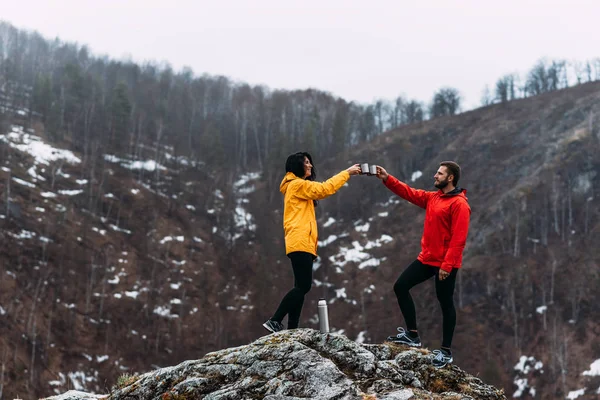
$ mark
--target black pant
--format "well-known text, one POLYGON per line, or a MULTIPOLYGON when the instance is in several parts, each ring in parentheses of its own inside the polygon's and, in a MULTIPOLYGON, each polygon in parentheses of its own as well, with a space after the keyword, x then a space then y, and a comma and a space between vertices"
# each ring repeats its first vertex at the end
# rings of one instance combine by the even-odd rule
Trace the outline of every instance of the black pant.
POLYGON ((293 329, 298 328, 298 324, 304 301, 305 294, 309 292, 311 288, 312 282, 313 255, 306 252, 293 252, 287 255, 291 260, 294 276, 294 287, 284 297, 274 315, 271 319, 280 323, 287 314, 288 316, 288 329, 293 329))
POLYGON ((435 282, 436 294, 442 310, 443 320, 443 336, 442 347, 450 348, 456 323, 456 314, 453 299, 456 277, 458 270, 454 267, 448 277, 443 280, 439 280, 439 272, 440 268, 424 264, 417 259, 407 267, 394 284, 394 289, 400 308, 405 320, 408 330, 417 330, 416 315, 415 306, 409 291, 413 287, 435 276, 435 282))

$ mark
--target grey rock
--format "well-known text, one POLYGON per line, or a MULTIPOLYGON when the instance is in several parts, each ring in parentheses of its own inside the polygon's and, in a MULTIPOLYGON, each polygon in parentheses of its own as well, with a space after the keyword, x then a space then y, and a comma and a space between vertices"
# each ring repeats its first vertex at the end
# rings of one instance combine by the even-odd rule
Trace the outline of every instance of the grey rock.
MULTIPOLYGON (((247 345, 213 352, 198 360, 190 360, 175 366, 159 369, 130 379, 110 394, 107 400, 131 400, 135 399, 174 400, 193 399, 216 400, 264 399, 271 400, 297 400, 301 399, 330 400, 395 400, 445 398, 451 392, 456 397, 496 400, 505 398, 502 391, 487 385, 454 366, 436 370, 432 365, 429 351, 422 349, 409 349, 389 343, 381 344, 359 344, 342 335, 324 334, 312 329, 297 329, 284 331, 265 336, 247 345)), ((63 398, 55 400, 85 400, 89 398, 63 398)))
POLYGON ((412 390, 408 389, 402 389, 404 390, 393 391, 395 392, 390 392, 379 398, 382 400, 408 400, 414 398, 414 393, 412 390))
POLYGON ((42 400, 96 400, 103 399, 108 397, 108 395, 91 394, 75 390, 71 390, 60 395, 48 397, 42 400))

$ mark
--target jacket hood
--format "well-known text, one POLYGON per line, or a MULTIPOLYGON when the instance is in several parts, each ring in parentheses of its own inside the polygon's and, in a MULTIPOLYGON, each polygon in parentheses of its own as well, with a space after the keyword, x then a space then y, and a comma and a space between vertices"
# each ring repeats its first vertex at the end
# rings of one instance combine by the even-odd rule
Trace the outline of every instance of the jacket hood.
POLYGON ((460 196, 466 198, 464 199, 468 199, 466 196, 467 190, 462 188, 456 188, 451 191, 445 194, 442 195, 445 196, 460 196))
POLYGON ((285 194, 289 185, 290 182, 297 179, 301 179, 293 173, 291 172, 286 173, 286 174, 281 182, 280 187, 280 193, 285 194))

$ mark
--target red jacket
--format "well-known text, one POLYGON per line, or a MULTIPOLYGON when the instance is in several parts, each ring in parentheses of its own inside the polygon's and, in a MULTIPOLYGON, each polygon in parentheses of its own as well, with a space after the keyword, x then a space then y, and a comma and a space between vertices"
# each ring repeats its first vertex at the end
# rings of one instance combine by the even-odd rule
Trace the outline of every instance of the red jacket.
POLYGON ((404 199, 426 210, 423 235, 421 241, 421 251, 417 259, 425 264, 439 267, 447 272, 451 272, 453 268, 460 268, 462 263, 462 255, 467 237, 471 210, 466 195, 466 189, 456 189, 445 195, 442 190, 434 191, 428 191, 412 188, 390 175, 383 184, 393 192, 404 199))

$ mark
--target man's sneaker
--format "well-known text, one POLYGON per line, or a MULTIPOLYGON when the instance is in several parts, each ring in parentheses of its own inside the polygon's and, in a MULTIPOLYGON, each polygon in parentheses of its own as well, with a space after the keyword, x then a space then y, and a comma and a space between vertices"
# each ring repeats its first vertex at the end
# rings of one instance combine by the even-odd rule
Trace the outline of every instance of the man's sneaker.
POLYGON ((397 329, 399 333, 393 336, 389 336, 386 340, 397 344, 402 344, 414 347, 421 347, 421 342, 419 337, 415 338, 411 338, 408 333, 404 328, 398 327, 397 329))
POLYGON ((284 329, 283 325, 279 322, 270 319, 266 321, 266 322, 262 324, 264 328, 273 333, 279 332, 280 331, 284 329))
POLYGON ((433 353, 432 365, 437 368, 442 368, 449 364, 452 364, 453 360, 453 358, 451 354, 450 354, 446 351, 442 349, 440 350, 434 350, 433 353))

